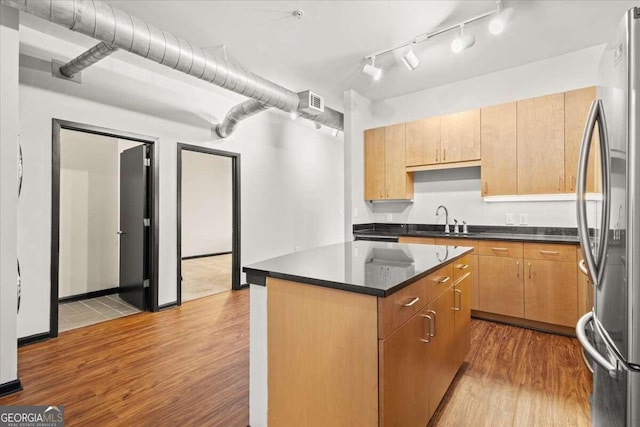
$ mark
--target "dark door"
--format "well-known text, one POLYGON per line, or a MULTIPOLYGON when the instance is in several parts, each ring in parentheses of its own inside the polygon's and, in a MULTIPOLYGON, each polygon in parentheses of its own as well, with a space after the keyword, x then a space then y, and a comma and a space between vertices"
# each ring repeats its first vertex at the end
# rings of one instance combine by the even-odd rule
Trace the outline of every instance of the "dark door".
POLYGON ((147 177, 145 161, 147 146, 142 145, 123 151, 120 155, 120 267, 119 285, 121 289, 120 296, 124 300, 142 310, 146 310, 146 291, 147 251, 147 231, 150 227, 145 222, 147 207, 147 177))

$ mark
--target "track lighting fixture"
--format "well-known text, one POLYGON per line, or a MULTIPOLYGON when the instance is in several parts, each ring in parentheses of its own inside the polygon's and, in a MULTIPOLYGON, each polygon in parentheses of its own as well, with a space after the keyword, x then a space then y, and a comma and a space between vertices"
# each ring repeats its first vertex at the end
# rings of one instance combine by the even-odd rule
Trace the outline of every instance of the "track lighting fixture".
POLYGON ((497 0, 497 8, 495 16, 492 19, 489 24, 489 29, 490 33, 496 35, 501 34, 504 30, 508 22, 512 17, 514 13, 514 9, 510 8, 503 9, 503 5, 501 0, 497 0))
POLYGON ((379 81, 382 75, 382 69, 375 66, 375 56, 373 56, 369 59, 371 59, 371 64, 365 64, 363 68, 363 72, 368 75, 371 76, 374 81, 379 81))
POLYGON ((405 55, 402 56, 402 60, 405 65, 410 71, 414 70, 418 67, 420 63, 419 59, 413 51, 412 46, 405 55))
POLYGON ((454 39, 451 44, 451 48, 454 53, 458 53, 465 49, 470 47, 475 44, 475 36, 468 34, 464 34, 464 24, 460 24, 460 32, 459 36, 454 39))
POLYGON ((337 138, 339 134, 339 129, 333 129, 331 133, 331 135, 335 138, 337 138))
POLYGON ((320 130, 322 127, 322 125, 320 123, 316 122, 314 124, 316 130, 320 130))

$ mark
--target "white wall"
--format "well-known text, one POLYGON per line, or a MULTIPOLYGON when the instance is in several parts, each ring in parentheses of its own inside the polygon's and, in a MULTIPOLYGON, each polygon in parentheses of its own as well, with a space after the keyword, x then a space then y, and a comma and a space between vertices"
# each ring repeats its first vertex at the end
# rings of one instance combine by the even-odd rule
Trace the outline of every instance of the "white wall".
POLYGON ((83 294, 90 292, 117 287, 119 283, 118 197, 119 179, 118 167, 119 163, 118 139, 82 132, 63 130, 61 131, 60 218, 59 281, 59 297, 83 294))
POLYGON ((302 120, 292 121, 279 111, 268 111, 244 121, 232 137, 224 141, 212 136, 211 121, 219 122, 229 109, 244 98, 157 65, 133 58, 125 52, 119 52, 82 72, 82 85, 51 77, 50 62, 52 57, 67 59, 78 54, 83 48, 21 26, 20 109, 20 128, 23 136, 25 161, 30 169, 25 176, 23 199, 20 204, 18 229, 20 257, 24 258, 24 309, 18 318, 18 335, 23 336, 49 331, 49 308, 51 147, 51 118, 58 118, 157 137, 160 177, 159 304, 176 301, 176 143, 181 142, 241 153, 241 265, 304 248, 343 241, 343 227, 344 169, 342 140, 332 138, 327 130, 316 131, 312 123, 302 120))
POLYGON ((19 18, 16 10, 0 5, 0 174, 0 343, 0 385, 17 379, 17 348, 16 325, 17 293, 16 233, 17 227, 17 179, 18 103, 18 28, 19 18))
POLYGON ((544 95, 598 84, 597 65, 605 46, 598 46, 586 49, 411 94, 367 104, 361 96, 353 92, 346 92, 346 105, 350 102, 360 105, 361 109, 347 108, 345 112, 347 123, 352 123, 352 128, 345 132, 345 149, 351 153, 350 170, 345 173, 352 176, 351 202, 352 206, 350 218, 353 223, 383 222, 406 223, 437 223, 435 212, 438 205, 443 204, 449 208, 450 218, 456 218, 460 221, 466 220, 469 224, 505 225, 505 213, 515 213, 516 221, 521 213, 528 214, 528 224, 534 226, 576 227, 575 202, 570 200, 560 201, 530 202, 515 201, 505 202, 483 202, 480 191, 480 168, 475 168, 441 171, 420 172, 415 174, 414 203, 384 203, 374 204, 363 201, 363 130, 386 125, 544 95))
POLYGON ((232 158, 183 150, 182 155, 182 229, 182 257, 228 252, 232 251, 232 158))

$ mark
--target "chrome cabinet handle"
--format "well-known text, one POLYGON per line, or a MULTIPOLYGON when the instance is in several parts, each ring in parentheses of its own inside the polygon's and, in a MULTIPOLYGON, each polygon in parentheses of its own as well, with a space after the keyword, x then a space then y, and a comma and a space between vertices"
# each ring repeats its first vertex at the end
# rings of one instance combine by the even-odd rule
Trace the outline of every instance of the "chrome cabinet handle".
POLYGON ((420 298, 418 297, 413 297, 410 302, 402 304, 403 307, 409 307, 413 306, 416 302, 418 302, 420 298))
POLYGON ((520 266, 519 261, 516 261, 516 268, 517 276, 519 279, 520 275, 520 266))
POLYGON ((530 263, 528 263, 529 271, 529 273, 528 276, 530 280, 532 277, 532 264, 530 263))
POLYGON ((468 264, 460 264, 459 266, 458 264, 458 269, 463 270, 465 270, 470 267, 469 266, 468 264))
POLYGON ((122 231, 117 231, 118 236, 119 235, 123 235, 127 233, 123 231, 122 231))
POLYGON ((579 240, 585 256, 586 266, 594 286, 599 286, 601 279, 601 275, 603 271, 600 267, 605 261, 609 236, 610 210, 610 174, 611 162, 607 126, 602 99, 596 99, 592 103, 583 133, 579 158, 576 189, 577 207, 577 224, 579 240), (602 164, 603 203, 601 221, 601 227, 602 235, 598 249, 598 255, 596 259, 590 249, 589 233, 587 221, 586 193, 587 168, 592 140, 596 122, 599 130, 601 160, 602 164))
POLYGON ((505 252, 509 250, 508 248, 492 247, 491 249, 494 251, 505 252))
POLYGON ((485 195, 488 194, 488 181, 485 180, 484 183, 484 193, 485 195))
POLYGON ((575 191, 575 178, 574 176, 570 176, 570 189, 571 191, 575 191))
POLYGON ((438 281, 438 283, 443 284, 449 281, 450 279, 450 277, 449 276, 445 276, 444 278, 438 281))
POLYGON ((435 160, 436 164, 439 160, 439 149, 436 149, 436 153, 435 160))
POLYGON ((578 266, 580 270, 585 276, 589 277, 589 273, 586 266, 585 261, 586 260, 582 259, 578 262, 578 266))
POLYGON ((446 157, 447 151, 446 149, 447 148, 443 149, 443 161, 446 161, 446 157))
POLYGON ((561 192, 562 192, 562 184, 563 180, 562 176, 559 176, 558 187, 558 191, 561 192))
POLYGON ((593 312, 588 312, 579 319, 576 326, 576 334, 578 339, 582 346, 598 365, 607 371, 612 378, 617 378, 617 366, 612 363, 596 350, 591 343, 586 335, 585 329, 588 323, 594 322, 593 312))
POLYGON ((460 311, 461 309, 462 291, 459 289, 455 289, 454 292, 454 298, 456 294, 457 296, 458 294, 458 303, 456 307, 455 299, 454 302, 454 308, 453 306, 454 311, 460 311))
POLYGON ((421 314, 419 315, 426 319, 429 329, 426 335, 426 338, 420 338, 420 341, 427 344, 431 342, 431 318, 429 315, 421 314))
POLYGON ((539 249, 540 254, 545 255, 560 255, 560 252, 558 251, 540 250, 539 249))
POLYGON ((433 326, 432 328, 430 323, 430 336, 432 337, 436 337, 437 327, 436 319, 437 315, 437 313, 433 310, 429 310, 426 312, 431 314, 431 316, 429 316, 430 322, 432 321, 433 322, 433 326))

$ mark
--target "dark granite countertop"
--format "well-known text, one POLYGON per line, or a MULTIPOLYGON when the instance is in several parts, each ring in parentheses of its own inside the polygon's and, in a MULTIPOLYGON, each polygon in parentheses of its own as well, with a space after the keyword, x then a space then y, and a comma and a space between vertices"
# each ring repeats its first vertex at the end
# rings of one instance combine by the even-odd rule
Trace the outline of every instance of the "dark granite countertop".
POLYGON ((453 233, 453 226, 451 226, 451 232, 447 234, 444 231, 444 225, 418 224, 394 224, 375 223, 353 225, 353 233, 356 239, 378 239, 388 241, 396 241, 399 236, 458 238, 462 238, 482 240, 505 240, 525 242, 579 244, 576 228, 543 227, 485 226, 469 226, 469 234, 453 233))
POLYGON ((461 247, 365 241, 354 241, 320 247, 293 253, 245 266, 243 270, 247 275, 247 281, 252 284, 265 285, 267 277, 282 279, 382 297, 388 296, 438 269, 442 266, 470 252, 472 247, 461 247))

